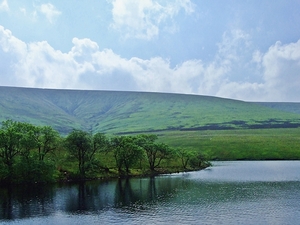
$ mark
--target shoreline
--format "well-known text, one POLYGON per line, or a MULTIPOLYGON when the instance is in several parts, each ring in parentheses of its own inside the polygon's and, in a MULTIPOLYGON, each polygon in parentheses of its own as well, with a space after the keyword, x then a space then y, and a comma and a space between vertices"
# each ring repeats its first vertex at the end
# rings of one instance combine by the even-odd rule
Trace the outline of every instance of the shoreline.
POLYGON ((161 171, 155 171, 155 173, 134 174, 124 174, 118 175, 118 174, 111 176, 105 176, 92 178, 76 179, 68 179, 64 180, 62 179, 52 182, 33 182, 13 183, 0 183, 0 188, 6 188, 14 186, 29 185, 50 185, 48 184, 54 185, 59 184, 57 185, 72 184, 78 184, 87 182, 98 181, 102 181, 104 182, 114 180, 122 179, 141 178, 153 178, 162 175, 174 174, 188 172, 198 171, 203 170, 211 166, 211 165, 205 167, 197 169, 178 170, 174 171, 167 170, 161 171))
POLYGON ((75 179, 59 180, 53 183, 53 184, 57 183, 60 184, 75 183, 79 183, 91 181, 106 181, 120 179, 140 178, 151 178, 162 175, 174 174, 186 172, 200 171, 212 166, 213 165, 209 162, 204 166, 200 168, 194 169, 189 169, 181 170, 177 169, 172 170, 168 169, 157 170, 153 172, 150 171, 146 173, 132 174, 117 174, 110 176, 104 176, 92 178, 79 179, 75 179))

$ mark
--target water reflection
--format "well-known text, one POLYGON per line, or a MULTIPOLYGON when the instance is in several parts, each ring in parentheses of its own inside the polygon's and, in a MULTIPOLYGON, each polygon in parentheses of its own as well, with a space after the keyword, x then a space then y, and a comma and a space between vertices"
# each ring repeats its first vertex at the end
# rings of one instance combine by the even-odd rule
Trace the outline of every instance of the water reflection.
POLYGON ((10 189, 0 189, 1 205, 1 215, 0 213, 1 218, 13 219, 12 211, 13 209, 12 192, 10 189))
POLYGON ((81 212, 83 213, 86 211, 94 211, 97 209, 95 205, 96 199, 97 201, 96 197, 98 194, 98 189, 94 187, 91 185, 87 185, 84 183, 80 183, 69 187, 69 188, 67 196, 65 202, 65 206, 64 211, 68 212, 69 213, 77 213, 81 212))
POLYGON ((162 201, 168 201, 168 199, 173 197, 176 192, 178 184, 178 180, 168 179, 165 177, 163 178, 120 179, 107 182, 99 182, 97 181, 74 184, 41 186, 25 186, 1 188, 1 193, 0 197, 1 209, 0 219, 20 219, 28 217, 41 216, 48 216, 59 210, 69 214, 82 214, 95 213, 112 207, 117 208, 132 207, 133 210, 140 209, 146 209, 144 204, 152 205, 162 201))
POLYGON ((272 223, 276 222, 293 223, 300 217, 299 206, 300 190, 300 162, 293 162, 277 163, 269 163, 263 162, 256 165, 255 162, 221 163, 208 170, 197 172, 163 176, 153 178, 123 179, 108 181, 94 181, 85 183, 41 186, 27 186, 0 188, 0 221, 11 222, 18 221, 26 224, 39 223, 64 224, 72 224, 93 223, 100 220, 106 224, 122 224, 132 223, 136 224, 167 223, 195 224, 199 221, 212 224, 221 222, 230 224, 235 223, 272 223), (253 174, 248 173, 252 170, 253 174))
POLYGON ((168 199, 172 198, 176 192, 177 188, 176 189, 177 182, 171 182, 176 180, 161 178, 146 178, 142 179, 132 179, 118 180, 116 184, 115 194, 114 199, 115 207, 119 207, 130 206, 137 208, 144 209, 146 205, 153 205, 159 202, 168 201, 168 199))
POLYGON ((0 218, 3 219, 9 219, 24 218, 31 217, 39 215, 43 215, 45 216, 49 215, 53 212, 53 208, 51 206, 53 203, 53 198, 55 191, 50 187, 45 186, 27 185, 22 186, 11 186, 4 188, 0 188, 0 201, 1 205, 0 218))
POLYGON ((115 196, 114 203, 115 201, 115 206, 119 207, 126 206, 130 205, 138 200, 138 193, 134 193, 131 186, 131 182, 127 179, 123 180, 119 179, 116 186, 115 191, 115 196))

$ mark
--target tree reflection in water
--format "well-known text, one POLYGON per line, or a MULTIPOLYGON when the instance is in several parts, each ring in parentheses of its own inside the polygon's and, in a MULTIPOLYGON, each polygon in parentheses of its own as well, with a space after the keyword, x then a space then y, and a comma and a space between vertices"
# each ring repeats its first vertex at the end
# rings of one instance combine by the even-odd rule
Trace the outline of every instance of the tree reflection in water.
POLYGON ((6 219, 6 220, 27 218, 31 217, 40 216, 46 216, 52 214, 54 209, 51 207, 53 204, 53 198, 55 190, 51 187, 44 185, 24 185, 20 186, 12 186, 4 187, 0 188, 0 202, 1 206, 0 213, 0 219, 6 219))
POLYGON ((171 197, 176 189, 176 181, 174 184, 171 179, 159 179, 155 178, 125 179, 121 179, 109 181, 99 181, 83 182, 75 184, 49 185, 21 186, 17 186, 4 188, 0 188, 0 220, 12 220, 33 217, 48 216, 58 211, 68 214, 91 214, 99 213, 104 210, 114 208, 130 210, 144 209, 163 200, 166 200, 171 197))
POLYGON ((6 188, 8 189, 0 189, 0 197, 1 205, 0 218, 9 219, 13 219, 13 212, 12 214, 13 208, 12 192, 11 188, 6 188))
POLYGON ((127 179, 124 180, 119 178, 116 184, 115 195, 115 206, 117 207, 128 206, 130 205, 137 200, 137 196, 133 193, 130 181, 127 179))

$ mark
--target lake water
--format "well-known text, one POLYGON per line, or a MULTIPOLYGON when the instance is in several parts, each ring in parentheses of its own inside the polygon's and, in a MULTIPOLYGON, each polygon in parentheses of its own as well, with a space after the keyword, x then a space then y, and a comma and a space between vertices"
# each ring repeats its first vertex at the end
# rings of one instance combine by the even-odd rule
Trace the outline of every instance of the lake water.
POLYGON ((154 178, 137 178, 126 180, 117 180, 105 182, 95 181, 82 184, 28 187, 24 186, 18 188, 0 189, 0 223, 5 224, 110 224, 239 224, 300 224, 300 161, 239 161, 237 162, 215 162, 212 167, 202 171, 159 176, 154 178))

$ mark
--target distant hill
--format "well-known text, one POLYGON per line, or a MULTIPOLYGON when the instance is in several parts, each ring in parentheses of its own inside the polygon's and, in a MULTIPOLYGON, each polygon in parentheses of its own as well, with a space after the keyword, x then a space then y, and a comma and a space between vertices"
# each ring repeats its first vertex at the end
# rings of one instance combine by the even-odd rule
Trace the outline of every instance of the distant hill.
POLYGON ((176 94, 135 92, 105 91, 71 90, 61 90, 26 88, 7 87, 0 87, 0 121, 10 119, 18 121, 27 122, 37 125, 50 125, 63 134, 66 134, 73 129, 80 129, 95 132, 103 132, 112 134, 148 132, 166 130, 189 130, 255 128, 300 127, 300 103, 254 103, 207 96, 176 94))
POLYGON ((295 113, 300 114, 300 103, 290 102, 257 102, 257 104, 268 107, 278 110, 282 111, 295 113))

